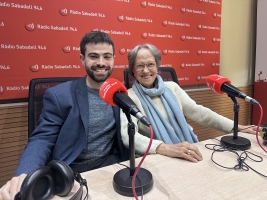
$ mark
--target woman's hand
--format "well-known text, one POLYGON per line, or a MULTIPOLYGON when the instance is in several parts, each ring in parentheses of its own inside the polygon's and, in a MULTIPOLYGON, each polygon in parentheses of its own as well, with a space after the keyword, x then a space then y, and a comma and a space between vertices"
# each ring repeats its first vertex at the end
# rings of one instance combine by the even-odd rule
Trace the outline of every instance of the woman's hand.
MULTIPOLYGON (((238 125, 238 131, 241 132, 253 134, 256 134, 257 126, 253 125, 244 125, 246 126, 242 125, 238 125)), ((263 128, 259 127, 259 131, 263 128)))
POLYGON ((200 152, 196 146, 187 142, 181 142, 183 143, 175 144, 168 144, 162 143, 157 147, 156 152, 156 153, 167 156, 172 157, 184 158, 185 159, 193 162, 197 162, 203 160, 202 156, 200 152))

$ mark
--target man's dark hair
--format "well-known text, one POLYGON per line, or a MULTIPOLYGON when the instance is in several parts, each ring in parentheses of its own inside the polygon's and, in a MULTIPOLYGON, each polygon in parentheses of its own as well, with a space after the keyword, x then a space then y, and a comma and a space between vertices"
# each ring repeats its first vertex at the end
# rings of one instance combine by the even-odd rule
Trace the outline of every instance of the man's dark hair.
POLYGON ((83 56, 85 56, 86 46, 87 44, 92 43, 97 44, 102 43, 106 43, 110 45, 112 45, 113 51, 113 55, 115 54, 115 50, 113 41, 110 37, 109 35, 104 32, 98 31, 92 31, 86 34, 85 34, 80 43, 80 51, 83 56))

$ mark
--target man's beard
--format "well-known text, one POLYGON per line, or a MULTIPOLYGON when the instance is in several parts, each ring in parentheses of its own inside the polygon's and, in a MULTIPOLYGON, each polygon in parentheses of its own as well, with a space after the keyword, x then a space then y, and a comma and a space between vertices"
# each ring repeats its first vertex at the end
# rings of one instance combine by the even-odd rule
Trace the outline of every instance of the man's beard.
POLYGON ((100 83, 105 81, 111 74, 113 70, 113 69, 110 68, 110 66, 103 66, 99 67, 97 66, 93 66, 90 68, 86 66, 85 65, 86 71, 87 73, 90 78, 96 82, 100 82, 100 83), (94 74, 94 69, 103 69, 103 68, 107 70, 108 73, 107 74, 99 75, 94 74))

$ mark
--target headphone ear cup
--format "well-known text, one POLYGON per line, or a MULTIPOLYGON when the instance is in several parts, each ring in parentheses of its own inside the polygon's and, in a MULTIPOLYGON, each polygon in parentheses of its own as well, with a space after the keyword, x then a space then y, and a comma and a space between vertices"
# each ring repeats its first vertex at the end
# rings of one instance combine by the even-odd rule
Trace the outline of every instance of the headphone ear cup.
POLYGON ((35 199, 41 200, 45 200, 50 198, 55 195, 54 194, 55 188, 52 171, 49 167, 42 167, 35 170, 28 174, 22 183, 20 191, 20 195, 22 200, 37 200, 35 199))
POLYGON ((72 189, 73 187, 75 178, 73 170, 63 161, 53 160, 46 166, 50 167, 51 171, 52 171, 55 183, 55 194, 62 197, 65 196, 67 196, 72 189))

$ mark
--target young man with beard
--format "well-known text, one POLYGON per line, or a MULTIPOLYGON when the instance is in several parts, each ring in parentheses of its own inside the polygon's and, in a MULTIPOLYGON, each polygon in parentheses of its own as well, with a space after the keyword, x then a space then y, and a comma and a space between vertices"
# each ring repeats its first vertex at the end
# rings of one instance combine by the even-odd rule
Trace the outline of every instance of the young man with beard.
POLYGON ((66 162, 76 172, 82 172, 102 167, 126 160, 128 159, 128 152, 121 141, 120 128, 120 111, 118 107, 113 107, 105 103, 99 96, 99 89, 103 82, 111 75, 114 65, 114 44, 112 40, 105 32, 93 31, 84 36, 80 43, 80 58, 88 74, 83 78, 61 84, 46 90, 43 101, 44 107, 39 121, 39 125, 33 132, 29 139, 26 147, 22 153, 15 176, 0 189, 0 200, 13 199, 16 194, 19 190, 23 180, 29 172, 41 166, 45 166, 50 160, 61 160, 66 162))

